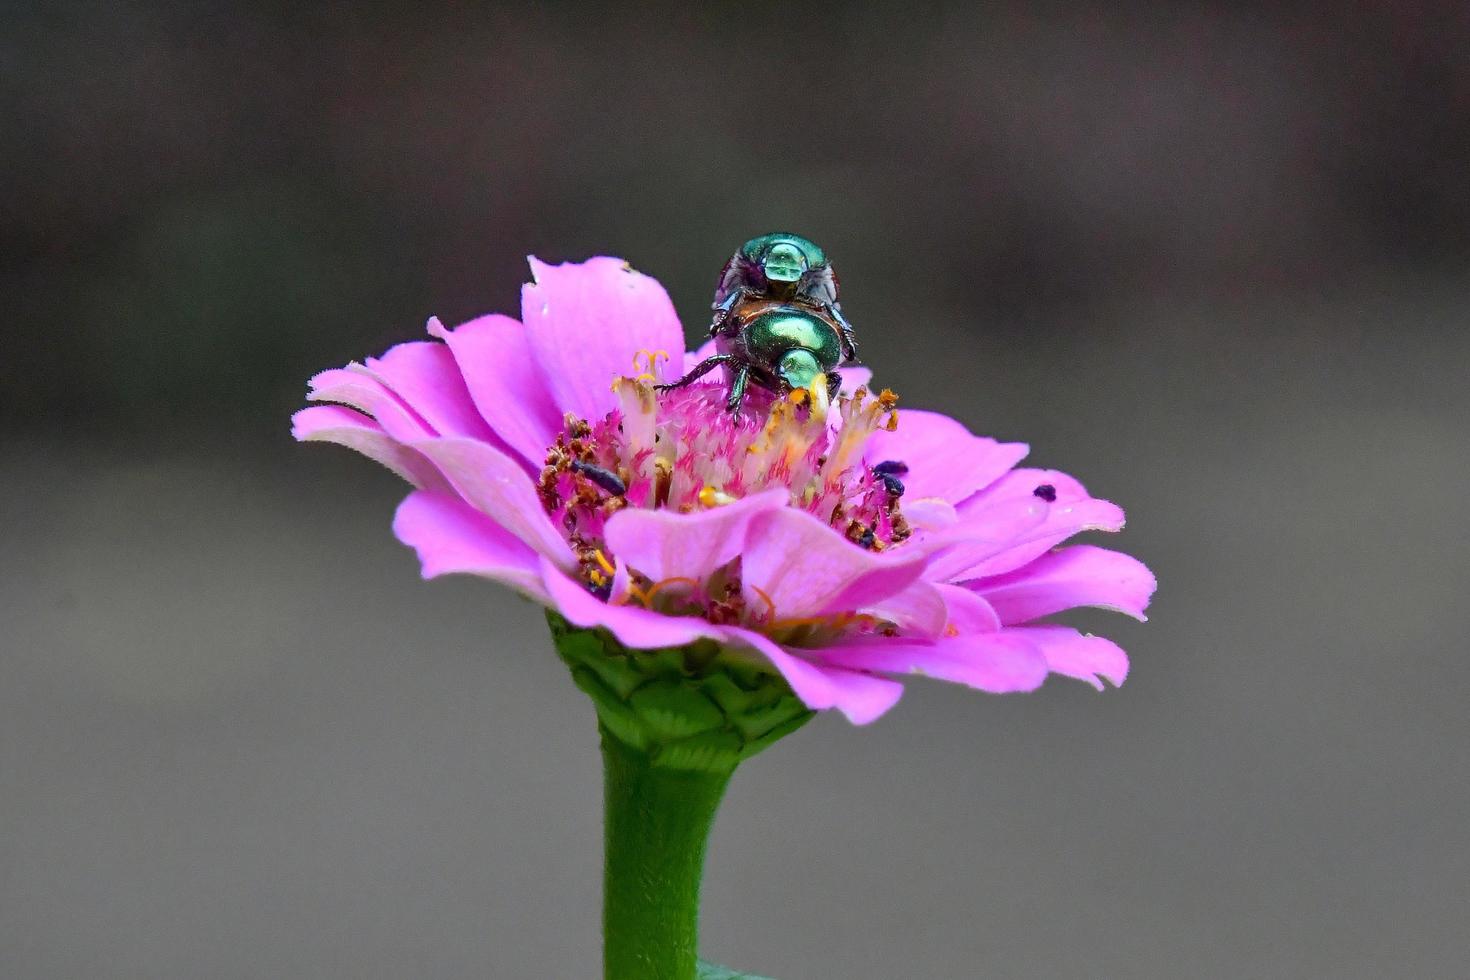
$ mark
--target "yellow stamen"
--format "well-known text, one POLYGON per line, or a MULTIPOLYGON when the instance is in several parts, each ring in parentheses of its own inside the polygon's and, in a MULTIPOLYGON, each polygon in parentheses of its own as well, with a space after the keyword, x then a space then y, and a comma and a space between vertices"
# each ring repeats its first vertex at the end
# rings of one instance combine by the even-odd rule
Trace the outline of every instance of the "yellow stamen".
POLYGON ((821 616, 782 618, 778 617, 776 607, 770 595, 758 586, 750 585, 750 589, 764 602, 767 608, 767 615, 760 627, 765 630, 785 630, 808 626, 819 627, 828 627, 840 630, 855 622, 867 626, 875 625, 880 621, 870 614, 849 611, 821 616))
POLYGON ((829 620, 825 617, 800 617, 796 618, 774 620, 765 624, 765 629, 779 630, 792 629, 805 626, 818 626, 827 624, 829 620))
POLYGON ((758 586, 751 585, 750 587, 763 601, 767 607, 767 617, 768 621, 774 621, 776 617, 776 608, 771 596, 758 586))
POLYGON ((820 421, 826 421, 830 404, 830 394, 828 388, 828 380, 826 374, 819 374, 812 381, 807 390, 811 399, 811 414, 820 421))
POLYGON ((654 351, 646 349, 641 349, 633 356, 633 369, 636 375, 636 380, 657 382, 657 364, 660 359, 667 361, 671 360, 669 353, 661 349, 654 351))
POLYGON ((735 502, 736 498, 715 487, 706 485, 699 491, 697 499, 701 505, 707 508, 729 504, 735 502))
POLYGON ((650 604, 659 591, 670 585, 677 583, 687 584, 698 588, 700 584, 696 579, 685 577, 671 577, 655 583, 645 592, 640 595, 645 605, 650 604))
POLYGON ((595 549, 593 555, 595 560, 607 575, 612 576, 616 574, 616 568, 608 559, 600 549, 595 549))
POLYGON ((765 629, 789 629, 806 626, 827 627, 839 630, 855 622, 871 626, 880 621, 871 615, 849 612, 823 616, 805 617, 797 617, 785 619, 773 619, 765 624, 765 629))

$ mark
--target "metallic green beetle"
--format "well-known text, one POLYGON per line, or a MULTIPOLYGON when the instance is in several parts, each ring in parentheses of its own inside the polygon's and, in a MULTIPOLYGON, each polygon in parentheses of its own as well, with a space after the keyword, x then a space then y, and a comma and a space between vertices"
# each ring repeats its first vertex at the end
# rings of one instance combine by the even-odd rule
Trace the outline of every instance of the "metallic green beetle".
POLYGON ((663 391, 687 386, 717 367, 725 366, 730 387, 726 407, 732 414, 740 411, 750 382, 782 395, 799 390, 807 391, 812 411, 824 419, 831 396, 839 389, 841 378, 835 369, 843 360, 842 333, 836 323, 808 307, 776 301, 760 301, 736 306, 717 335, 717 353, 703 360, 678 381, 658 387, 663 391))
POLYGON ((856 343, 853 329, 841 311, 837 276, 824 251, 813 242, 799 235, 777 232, 752 238, 739 248, 723 267, 712 304, 714 314, 710 328, 710 336, 719 335, 732 310, 743 303, 761 299, 781 300, 813 308, 835 323, 840 333, 844 355, 849 361, 856 358, 856 343))

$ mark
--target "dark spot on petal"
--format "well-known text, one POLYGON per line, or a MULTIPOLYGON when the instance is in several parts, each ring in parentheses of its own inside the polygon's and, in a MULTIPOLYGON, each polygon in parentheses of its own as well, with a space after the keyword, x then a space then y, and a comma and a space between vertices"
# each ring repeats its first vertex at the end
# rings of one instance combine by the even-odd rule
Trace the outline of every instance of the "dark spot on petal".
POLYGON ((1040 484, 1033 491, 1033 495, 1048 502, 1055 502, 1057 495, 1056 490, 1054 486, 1050 484, 1040 484))
POLYGON ((907 474, 909 470, 908 466, 903 462, 899 460, 886 460, 878 463, 871 468, 878 475, 901 476, 907 474))

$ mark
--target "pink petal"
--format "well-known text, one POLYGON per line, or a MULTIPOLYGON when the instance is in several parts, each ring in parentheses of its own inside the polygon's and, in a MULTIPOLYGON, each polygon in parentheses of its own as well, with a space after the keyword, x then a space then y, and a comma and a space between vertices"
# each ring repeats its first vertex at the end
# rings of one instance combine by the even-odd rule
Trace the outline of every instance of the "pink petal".
POLYGON ((894 681, 839 667, 818 664, 780 646, 761 634, 727 626, 724 630, 726 642, 755 651, 779 671, 802 702, 814 710, 839 709, 852 723, 860 725, 872 722, 890 709, 902 696, 902 685, 894 681))
POLYGON ((850 395, 860 387, 868 387, 871 392, 872 376, 872 371, 867 367, 855 365, 840 366, 839 371, 842 381, 840 390, 844 394, 850 395))
POLYGON ((396 511, 393 529, 399 540, 415 549, 421 562, 423 578, 429 579, 445 574, 462 573, 480 576, 503 583, 543 603, 548 601, 542 582, 538 555, 512 534, 455 496, 419 490, 407 497, 396 511))
POLYGON ((464 500, 561 568, 572 569, 576 563, 570 547, 552 524, 541 503, 538 492, 519 462, 486 443, 468 439, 442 438, 413 442, 413 447, 434 462, 464 500))
POLYGON ((376 378, 394 393, 438 435, 470 437, 485 440, 494 439, 493 433, 476 409, 451 350, 442 344, 421 341, 401 344, 389 349, 381 359, 369 358, 365 366, 353 366, 349 369, 376 378))
POLYGON ((758 610, 769 600, 774 605, 776 618, 785 619, 845 612, 872 606, 906 589, 922 572, 925 557, 921 551, 909 556, 890 557, 862 549, 810 514, 788 507, 759 514, 750 522, 742 565, 742 586, 747 604, 758 610))
POLYGON ((1024 627, 1008 627, 1003 634, 1021 636, 1036 646, 1045 657, 1051 671, 1088 682, 1100 691, 1104 689, 1103 678, 1118 687, 1123 683, 1128 673, 1129 665, 1126 653, 1112 641, 1064 626, 1028 626, 1024 627))
POLYGON ((956 633, 974 633, 997 632, 1003 627, 998 614, 988 601, 965 587, 947 584, 937 584, 936 588, 946 605, 947 625, 956 633))
POLYGON ((1033 690, 1041 685, 1048 672, 1048 663, 1038 646, 1027 638, 1006 632, 964 633, 927 643, 902 639, 857 641, 822 649, 821 656, 825 663, 856 669, 928 676, 993 693, 1007 693, 1033 690))
POLYGON ((921 579, 912 583, 902 591, 863 608, 859 611, 893 623, 909 634, 931 637, 936 636, 943 631, 948 620, 948 612, 944 596, 933 583, 921 579))
POLYGON ((624 509, 609 518, 604 537, 615 556, 656 582, 673 578, 687 578, 700 581, 738 556, 744 546, 748 526, 757 513, 787 506, 791 494, 784 488, 773 488, 723 506, 687 513, 664 510, 624 509))
POLYGON ((948 502, 936 497, 910 499, 906 494, 902 506, 902 514, 915 531, 942 531, 955 526, 959 522, 958 514, 954 506, 948 502))
POLYGON ((1039 498, 1025 497, 997 501, 980 511, 968 511, 950 528, 927 534, 905 546, 926 554, 928 563, 924 575, 932 581, 954 581, 975 576, 967 571, 1021 544, 1051 533, 1049 519, 1051 504, 1039 498))
MULTIPOLYGON (((616 377, 635 375, 634 359, 640 350, 663 351, 676 358, 684 351, 683 331, 669 298, 657 281, 633 270, 617 258, 597 257, 580 264, 547 265, 532 256, 530 263, 535 281, 522 288, 522 313, 530 346, 558 409, 590 421, 600 420, 617 405, 609 386, 616 377)), ((666 360, 655 370, 661 381, 670 370, 666 360)))
POLYGON ((805 704, 817 711, 837 707, 855 724, 867 724, 888 710, 903 693, 900 683, 836 667, 822 666, 787 651, 764 636, 742 628, 716 626, 700 618, 670 616, 636 607, 604 603, 543 559, 542 576, 553 607, 575 625, 585 628, 605 628, 629 648, 644 649, 683 645, 708 638, 732 648, 747 650, 776 669, 805 704))
POLYGON ((1034 560, 1074 535, 1088 530, 1117 531, 1124 526, 1124 512, 1113 503, 1091 497, 1079 481, 1062 472, 1053 470, 1024 469, 1013 471, 959 508, 961 525, 978 529, 983 535, 996 519, 1003 521, 1018 505, 1041 500, 1034 493, 1039 486, 1051 486, 1056 498, 1048 505, 1044 520, 1034 531, 1019 536, 1013 546, 997 552, 952 576, 956 580, 1003 574, 1034 560))
POLYGON ((333 403, 353 408, 377 421, 382 430, 395 439, 406 442, 436 435, 435 431, 398 396, 388 389, 382 382, 361 370, 361 366, 353 364, 346 368, 325 370, 310 379, 308 401, 333 403))
POLYGON ((960 423, 940 413, 901 408, 896 432, 881 430, 872 435, 865 453, 865 460, 870 466, 887 460, 903 461, 910 471, 902 478, 908 495, 916 497, 937 497, 956 505, 1001 477, 1027 454, 1028 446, 1018 443, 1000 443, 993 439, 973 435, 960 423))
POLYGON ((637 650, 689 644, 702 639, 724 640, 723 629, 701 618, 686 616, 671 616, 639 607, 605 602, 592 594, 549 562, 543 559, 541 569, 543 582, 553 607, 573 624, 585 628, 606 628, 624 645, 637 650))
POLYGON ((515 450, 533 469, 542 466, 547 450, 562 427, 562 417, 553 404, 529 346, 524 325, 510 317, 494 314, 474 319, 450 331, 436 318, 429 320, 429 334, 442 338, 450 348, 478 412, 508 446, 515 450))
POLYGON ((694 350, 684 354, 683 363, 683 372, 686 373, 701 362, 718 353, 717 339, 711 338, 694 350))
POLYGON ((1126 554, 1089 545, 1078 545, 1051 552, 1007 574, 968 583, 969 587, 985 597, 1006 624, 1022 623, 1078 606, 1091 606, 1112 609, 1145 621, 1144 611, 1156 586, 1156 579, 1143 563, 1126 554))
POLYGON ((377 422, 352 409, 336 405, 319 405, 302 409, 293 415, 293 437, 300 441, 319 441, 335 443, 357 451, 383 465, 416 487, 449 491, 449 485, 433 464, 419 453, 385 434, 377 422))

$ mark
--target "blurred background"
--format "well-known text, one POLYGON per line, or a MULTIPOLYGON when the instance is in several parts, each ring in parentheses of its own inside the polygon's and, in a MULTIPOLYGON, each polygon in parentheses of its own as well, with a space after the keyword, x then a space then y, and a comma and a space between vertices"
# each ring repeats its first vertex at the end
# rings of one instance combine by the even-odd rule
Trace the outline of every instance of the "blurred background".
POLYGON ((552 260, 616 253, 665 282, 694 337, 722 262, 744 238, 779 227, 810 235, 833 255, 866 359, 907 404, 953 412, 978 431, 1032 443, 1034 463, 1067 469, 1130 512, 1121 546, 1152 564, 1162 584, 1147 626, 1103 614, 1076 620, 1119 639, 1134 659, 1128 684, 1104 695, 1060 679, 1033 695, 997 698, 924 682, 870 729, 827 716, 739 772, 711 844, 703 939, 707 956, 786 979, 1464 977, 1470 864, 1465 617, 1470 339, 1470 9, 1462 3, 1315 5, 904 5, 902 11, 751 2, 623 7, 173 3, 6 4, 0 12, 0 625, 0 974, 8 978, 578 978, 598 975, 600 778, 592 713, 553 656, 539 611, 484 582, 424 582, 388 527, 402 485, 366 460, 287 436, 309 374, 420 336, 424 319, 516 310, 527 252, 552 260))

